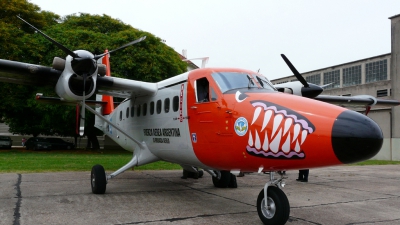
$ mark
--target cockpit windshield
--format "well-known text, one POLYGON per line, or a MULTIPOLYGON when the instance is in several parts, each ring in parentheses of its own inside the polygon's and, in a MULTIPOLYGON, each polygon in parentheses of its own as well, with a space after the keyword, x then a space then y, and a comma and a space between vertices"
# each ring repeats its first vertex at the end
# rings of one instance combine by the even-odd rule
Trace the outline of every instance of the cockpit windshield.
POLYGON ((257 75, 253 75, 257 78, 257 80, 263 88, 270 90, 276 90, 272 84, 266 77, 257 75))
POLYGON ((216 73, 213 73, 212 76, 213 78, 216 82, 221 90, 222 93, 226 93, 225 92, 233 89, 246 88, 258 88, 252 80, 252 77, 245 73, 229 72, 220 72, 216 73))
POLYGON ((219 72, 217 73, 213 73, 212 76, 218 85, 222 93, 224 93, 230 90, 244 88, 248 88, 248 89, 252 88, 272 90, 276 90, 273 87, 265 77, 255 75, 251 75, 246 73, 232 72, 219 72), (257 77, 256 81, 260 84, 259 86, 253 81, 255 77, 257 77))

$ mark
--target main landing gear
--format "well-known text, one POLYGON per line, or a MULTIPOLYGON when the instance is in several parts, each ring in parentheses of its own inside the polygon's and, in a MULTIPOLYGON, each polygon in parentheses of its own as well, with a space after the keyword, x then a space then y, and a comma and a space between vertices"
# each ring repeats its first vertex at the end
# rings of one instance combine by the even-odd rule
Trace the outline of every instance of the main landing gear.
POLYGON ((237 188, 237 185, 236 176, 231 173, 228 171, 214 171, 215 174, 216 172, 216 176, 212 176, 212 180, 215 187, 220 188, 228 188, 226 187, 233 188, 237 188))
POLYGON ((92 193, 97 194, 104 194, 106 190, 107 180, 111 179, 129 169, 133 167, 138 165, 138 161, 136 155, 134 155, 130 162, 129 162, 125 165, 116 171, 107 176, 105 172, 104 167, 100 165, 96 165, 92 167, 91 174, 91 183, 92 193))
POLYGON ((96 165, 92 167, 91 174, 91 183, 92 193, 97 194, 104 194, 106 190, 107 179, 105 171, 103 166, 99 165, 96 165))
POLYGON ((284 178, 283 173, 277 173, 281 176, 278 180, 274 178, 275 172, 270 172, 270 181, 266 183, 264 187, 260 192, 257 199, 257 208, 258 214, 261 220, 264 224, 273 225, 282 225, 286 223, 289 217, 290 211, 290 207, 289 202, 286 195, 281 189, 285 184, 283 181, 284 178))

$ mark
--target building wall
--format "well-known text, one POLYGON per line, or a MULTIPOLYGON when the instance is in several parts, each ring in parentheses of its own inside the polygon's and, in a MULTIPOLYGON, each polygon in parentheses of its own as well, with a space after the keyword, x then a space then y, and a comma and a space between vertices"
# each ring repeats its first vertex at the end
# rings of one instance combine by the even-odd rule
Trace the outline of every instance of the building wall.
MULTIPOLYGON (((310 80, 315 81, 320 81, 313 83, 321 86, 329 83, 324 81, 324 75, 333 71, 339 70, 339 75, 340 79, 337 87, 328 86, 323 93, 325 95, 346 95, 350 96, 361 95, 370 95, 382 99, 396 99, 400 100, 400 14, 389 18, 391 21, 391 53, 376 56, 368 58, 333 66, 302 73, 306 80, 312 83, 310 80), (387 72, 386 79, 372 82, 367 82, 366 69, 365 65, 384 60, 386 60, 387 72), (344 69, 360 65, 361 69, 361 80, 359 84, 346 86, 344 83, 344 69), (319 74, 319 80, 315 75, 319 74)), ((381 150, 373 159, 386 160, 393 160, 400 161, 400 106, 395 107, 381 108, 374 109, 369 112, 368 116, 378 123, 383 132, 384 140, 381 150)), ((274 84, 283 83, 297 80, 293 75, 277 79, 270 81, 274 84)), ((361 112, 364 109, 353 109, 361 112)))

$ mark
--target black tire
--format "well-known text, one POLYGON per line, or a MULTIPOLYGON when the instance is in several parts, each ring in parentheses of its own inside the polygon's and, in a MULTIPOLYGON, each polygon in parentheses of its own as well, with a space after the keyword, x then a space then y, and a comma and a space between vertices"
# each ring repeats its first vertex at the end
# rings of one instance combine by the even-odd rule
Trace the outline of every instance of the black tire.
POLYGON ((257 201, 257 208, 258 214, 261 220, 264 224, 273 225, 282 225, 286 223, 289 217, 290 211, 290 206, 287 197, 283 191, 277 187, 273 186, 269 186, 267 192, 268 197, 267 200, 271 206, 270 210, 263 207, 265 198, 264 197, 264 189, 262 189, 258 196, 257 201))
POLYGON ((221 176, 220 179, 217 178, 213 176, 212 179, 214 186, 218 188, 227 188, 230 182, 231 178, 231 173, 228 171, 219 171, 221 172, 221 176))
POLYGON ((106 190, 106 185, 107 183, 105 171, 103 166, 100 165, 96 165, 92 167, 91 174, 91 183, 92 193, 97 194, 104 194, 106 190))
POLYGON ((203 177, 204 171, 203 170, 199 170, 198 173, 198 178, 199 178, 203 177))

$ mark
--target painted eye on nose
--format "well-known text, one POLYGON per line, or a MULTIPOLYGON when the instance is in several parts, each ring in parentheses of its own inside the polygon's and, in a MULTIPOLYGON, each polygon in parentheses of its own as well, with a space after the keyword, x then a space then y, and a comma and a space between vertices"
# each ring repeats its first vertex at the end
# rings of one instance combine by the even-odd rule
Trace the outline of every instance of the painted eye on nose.
POLYGON ((235 98, 238 103, 239 101, 239 103, 244 101, 244 100, 249 96, 245 94, 240 92, 241 91, 237 91, 235 94, 235 98))

